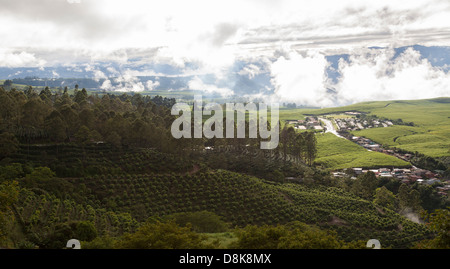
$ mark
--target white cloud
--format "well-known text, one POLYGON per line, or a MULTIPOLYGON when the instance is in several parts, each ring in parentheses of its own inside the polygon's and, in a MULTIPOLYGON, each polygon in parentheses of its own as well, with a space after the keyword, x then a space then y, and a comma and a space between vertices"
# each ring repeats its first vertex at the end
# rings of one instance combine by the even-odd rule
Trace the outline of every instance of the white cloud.
POLYGON ((120 76, 114 79, 114 82, 119 85, 115 87, 115 91, 126 92, 141 92, 145 90, 145 88, 142 82, 136 77, 132 75, 132 72, 127 70, 120 76))
POLYGON ((100 87, 103 90, 107 91, 130 92, 141 92, 145 90, 145 86, 144 85, 137 77, 132 74, 132 71, 128 70, 127 69, 124 73, 117 77, 111 80, 112 79, 106 79, 102 84, 100 87))
POLYGON ((100 79, 107 79, 107 77, 102 71, 98 70, 94 70, 93 73, 94 71, 94 78, 98 81, 100 79))
POLYGON ((257 66, 253 64, 249 64, 241 69, 238 73, 240 75, 244 75, 248 76, 249 79, 253 79, 256 75, 260 74, 262 70, 257 66))
POLYGON ((149 80, 146 82, 147 90, 153 90, 160 85, 160 82, 159 81, 155 81, 149 80))
POLYGON ((287 56, 281 56, 271 65, 271 82, 274 87, 274 94, 282 102, 288 101, 311 106, 329 106, 333 103, 326 89, 327 79, 325 73, 325 69, 328 64, 323 54, 317 52, 311 51, 304 56, 293 50, 287 52, 287 56))
POLYGON ((394 51, 390 49, 373 49, 350 56, 350 62, 342 61, 339 68, 342 75, 336 86, 339 102, 343 104, 363 101, 401 99, 417 99, 450 96, 450 73, 447 73, 437 67, 433 67, 427 59, 421 59, 420 53, 410 48, 393 60, 394 51))
POLYGON ((36 58, 34 54, 29 53, 25 51, 18 52, 12 51, 8 49, 0 49, 0 62, 2 66, 11 67, 40 67, 44 66, 46 62, 45 60, 36 58))
MULTIPOLYGON (((263 56, 271 61, 263 67, 250 64, 237 72, 253 80, 260 73, 270 71, 275 92, 271 98, 317 106, 329 106, 338 101, 342 103, 373 99, 448 95, 448 75, 419 58, 411 51, 391 62, 391 51, 373 51, 366 55, 352 49, 371 46, 440 45, 450 45, 450 2, 446 0, 387 0, 373 1, 347 0, 338 1, 324 0, 310 1, 288 0, 273 1, 251 0, 245 1, 171 0, 158 2, 133 0, 123 1, 104 0, 92 1, 66 0, 35 0, 1 1, 0 24, 8 27, 0 27, 0 66, 15 67, 41 67, 56 63, 109 62, 128 64, 138 55, 148 63, 176 66, 185 73, 176 76, 199 74, 214 74, 218 81, 224 81, 228 72, 237 60, 245 61, 263 56), (350 63, 342 63, 339 70, 343 76, 337 85, 333 85, 337 92, 332 96, 327 89, 330 85, 324 73, 327 63, 323 55, 331 50, 348 51, 353 55, 350 63), (288 48, 275 55, 280 45, 288 48), (300 53, 293 49, 305 51, 300 53)), ((106 80, 101 87, 105 90, 140 91, 146 88, 155 89, 157 81, 145 85, 136 78, 139 72, 120 72, 111 67, 106 73, 117 77, 116 81, 106 80)), ((235 93, 229 88, 204 83, 197 77, 189 82, 188 87, 230 96, 235 93)), ((88 66, 97 79, 108 78, 103 72, 88 66)))
POLYGON ((228 97, 233 95, 234 91, 228 88, 224 88, 218 87, 215 85, 210 84, 206 84, 197 76, 188 82, 188 88, 191 90, 196 90, 211 94, 219 94, 223 97, 228 97))

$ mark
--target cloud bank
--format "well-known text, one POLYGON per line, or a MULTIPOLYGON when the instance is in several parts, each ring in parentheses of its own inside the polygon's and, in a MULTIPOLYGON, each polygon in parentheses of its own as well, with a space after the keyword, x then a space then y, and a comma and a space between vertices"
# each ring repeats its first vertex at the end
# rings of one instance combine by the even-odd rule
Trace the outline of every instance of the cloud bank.
POLYGON ((281 56, 271 66, 272 83, 274 87, 274 96, 283 102, 295 102, 299 104, 310 106, 325 107, 348 104, 365 101, 409 99, 422 99, 446 96, 450 96, 450 73, 439 66, 433 66, 428 59, 422 57, 420 53, 412 48, 409 48, 396 57, 394 49, 387 48, 383 49, 375 48, 373 49, 360 49, 349 55, 348 61, 341 57, 337 71, 340 76, 335 84, 326 75, 326 70, 330 64, 322 53, 309 52, 304 56, 295 51, 289 52, 289 57, 281 56))
MULTIPOLYGON (((0 27, 0 68, 71 66, 75 69, 91 65, 90 75, 102 83, 101 88, 105 90, 138 91, 160 89, 164 82, 155 80, 139 81, 140 74, 156 74, 168 77, 188 77, 185 88, 228 97, 237 95, 292 102, 309 106, 332 106, 368 100, 409 99, 449 96, 448 68, 444 69, 412 49, 404 51, 402 55, 395 55, 392 48, 418 44, 426 46, 450 46, 450 2, 446 0, 426 0, 372 1, 350 0, 335 1, 327 0, 308 1, 290 0, 271 1, 251 0, 244 1, 172 0, 158 2, 131 0, 126 1, 112 0, 41 0, 0 0, 0 24, 8 27, 0 27), (346 54, 347 58, 332 67, 339 77, 329 78, 327 71, 331 69, 328 56, 346 54), (241 86, 253 91, 239 92, 241 86), (213 80, 202 80, 207 75, 213 76, 213 80), (388 49, 369 49, 369 47, 382 47, 388 49), (98 67, 102 64, 113 71, 98 67)), ((18 72, 25 74, 25 70, 14 70, 14 74, 18 72)))

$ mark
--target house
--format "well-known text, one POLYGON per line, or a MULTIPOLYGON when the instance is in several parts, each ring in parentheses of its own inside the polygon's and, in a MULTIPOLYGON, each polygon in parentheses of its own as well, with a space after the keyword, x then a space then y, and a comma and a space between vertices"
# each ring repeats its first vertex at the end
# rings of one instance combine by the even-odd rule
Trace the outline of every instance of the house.
POLYGON ((348 175, 346 173, 342 172, 334 172, 332 173, 334 177, 345 177, 348 175))
POLYGON ((286 124, 297 124, 298 122, 298 120, 286 120, 286 124))
POLYGON ((380 148, 380 145, 378 144, 374 144, 370 145, 367 147, 373 150, 375 150, 380 148))
POLYGON ((408 176, 410 180, 414 182, 415 181, 419 182, 419 183, 423 181, 423 180, 420 176, 414 175, 410 175, 408 176))
POLYGON ((356 175, 357 175, 361 174, 363 169, 361 168, 353 168, 354 171, 356 175))
POLYGON ((407 179, 402 179, 401 182, 405 184, 409 184, 411 182, 407 179))
POLYGON ((439 179, 433 178, 431 179, 429 179, 425 181, 425 184, 430 185, 432 185, 441 181, 437 180, 439 179))

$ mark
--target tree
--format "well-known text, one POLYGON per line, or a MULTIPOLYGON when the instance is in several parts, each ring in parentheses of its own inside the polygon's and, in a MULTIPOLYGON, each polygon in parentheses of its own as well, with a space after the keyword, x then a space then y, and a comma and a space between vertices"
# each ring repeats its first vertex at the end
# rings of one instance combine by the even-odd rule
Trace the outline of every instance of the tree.
POLYGON ((116 243, 116 248, 125 249, 196 249, 208 247, 203 241, 204 237, 192 231, 190 227, 180 227, 173 222, 148 221, 140 227, 135 233, 130 234, 126 234, 116 243))
POLYGON ((74 100, 76 103, 81 104, 84 102, 86 102, 87 98, 87 92, 85 88, 84 88, 80 91, 75 91, 75 95, 74 100))
POLYGON ((375 191, 375 196, 374 203, 380 206, 388 208, 392 210, 396 209, 395 208, 395 195, 384 186, 380 187, 382 188, 377 188, 375 191))
POLYGON ((49 107, 39 98, 29 98, 29 100, 23 105, 22 109, 23 113, 21 122, 22 126, 40 129, 43 128, 45 118, 48 114, 49 107))
POLYGON ((17 139, 14 134, 7 132, 0 134, 0 159, 11 155, 17 152, 19 148, 19 143, 17 139))
POLYGON ((13 164, 5 166, 1 166, 0 169, 0 183, 7 180, 12 180, 20 178, 24 176, 24 172, 21 164, 19 163, 13 163, 13 164))
POLYGON ((54 110, 48 117, 47 116, 44 123, 45 129, 48 134, 50 139, 55 142, 62 142, 67 138, 67 134, 66 132, 67 126, 63 119, 62 120, 62 116, 58 111, 54 110))
POLYGON ((74 136, 79 144, 85 145, 91 142, 92 138, 92 136, 91 132, 88 127, 87 127, 84 125, 80 127, 78 131, 74 136))
POLYGON ((429 230, 435 234, 435 238, 419 242, 415 247, 417 248, 436 249, 450 249, 450 207, 443 209, 438 209, 433 213, 424 212, 423 217, 427 222, 427 226, 429 230))
POLYGON ((88 221, 80 221, 78 222, 77 222, 75 227, 74 236, 75 238, 81 241, 89 241, 87 242, 94 240, 97 236, 97 230, 92 222, 88 221))
POLYGON ((369 171, 367 173, 363 174, 361 174, 353 184, 352 187, 352 192, 361 197, 365 199, 369 199, 371 200, 374 194, 377 184, 377 180, 376 176, 373 172, 369 171))
POLYGON ((232 248, 243 249, 335 249, 356 247, 356 244, 347 244, 337 238, 337 235, 333 232, 327 230, 323 230, 298 222, 293 222, 285 225, 271 226, 268 225, 260 226, 249 225, 244 228, 237 231, 237 241, 232 244, 232 248))
POLYGON ((12 205, 18 200, 19 189, 17 181, 6 181, 0 184, 0 243, 8 236, 8 225, 13 219, 13 215, 11 209, 12 205))
POLYGON ((10 87, 11 85, 12 87, 13 81, 8 79, 3 82, 3 86, 10 87))
POLYGON ((223 232, 227 230, 227 224, 217 215, 211 212, 205 211, 201 211, 197 212, 178 213, 168 216, 169 219, 173 219, 177 224, 183 227, 189 227, 189 225, 192 225, 192 230, 196 232, 203 233, 214 233, 223 232))
POLYGON ((79 117, 75 110, 71 107, 68 105, 63 105, 60 109, 59 111, 62 116, 63 121, 64 120, 66 127, 67 125, 66 131, 67 137, 71 138, 74 134, 78 131, 80 123, 79 117))
POLYGON ((412 189, 408 186, 406 184, 402 184, 399 188, 399 190, 397 196, 399 211, 402 212, 410 211, 419 212, 422 210, 420 197, 420 193, 416 190, 412 189))
POLYGON ((40 93, 39 95, 40 97, 43 101, 47 100, 51 100, 50 99, 52 95, 51 91, 50 91, 49 87, 45 87, 40 93))
POLYGON ((27 185, 29 184, 33 185, 37 183, 40 183, 48 181, 54 178, 55 174, 50 168, 46 167, 36 167, 31 173, 26 175, 25 178, 25 182, 27 185))
POLYGON ((285 163, 287 159, 287 155, 292 151, 293 142, 295 137, 295 131, 293 127, 291 126, 287 127, 287 125, 285 125, 281 131, 280 136, 280 140, 282 148, 283 156, 285 163))
POLYGON ((106 137, 105 141, 112 144, 113 145, 118 148, 120 148, 122 145, 122 138, 116 133, 118 132, 113 131, 106 137))
POLYGON ((316 157, 317 153, 316 143, 317 143, 316 137, 314 132, 305 132, 306 136, 306 152, 307 162, 309 166, 313 166, 312 165, 316 157))

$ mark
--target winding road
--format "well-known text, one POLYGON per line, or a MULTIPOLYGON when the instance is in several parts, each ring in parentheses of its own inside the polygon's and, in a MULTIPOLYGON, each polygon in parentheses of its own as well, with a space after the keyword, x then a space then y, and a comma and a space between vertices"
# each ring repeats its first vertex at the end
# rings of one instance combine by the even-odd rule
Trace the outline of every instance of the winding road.
POLYGON ((329 120, 324 118, 320 118, 318 119, 324 123, 326 128, 326 132, 328 132, 332 133, 337 136, 343 138, 344 138, 343 136, 339 135, 337 131, 334 127, 333 123, 329 120))

